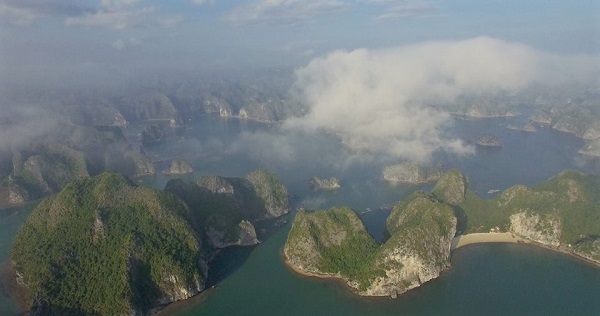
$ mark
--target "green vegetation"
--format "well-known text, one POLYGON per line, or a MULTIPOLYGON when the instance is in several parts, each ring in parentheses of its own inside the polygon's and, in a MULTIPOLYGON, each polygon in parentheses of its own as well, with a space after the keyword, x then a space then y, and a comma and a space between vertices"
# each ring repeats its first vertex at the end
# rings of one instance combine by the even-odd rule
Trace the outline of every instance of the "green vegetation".
POLYGON ((547 236, 551 226, 560 225, 559 240, 561 244, 574 244, 587 236, 600 235, 600 181, 600 176, 584 175, 577 172, 568 170, 533 188, 517 185, 498 194, 495 198, 487 200, 482 199, 470 190, 466 190, 462 202, 454 199, 449 199, 448 192, 460 192, 462 183, 455 188, 438 183, 433 193, 439 198, 455 206, 467 216, 466 233, 481 232, 488 232, 496 227, 502 231, 512 231, 518 224, 514 215, 522 213, 528 217, 540 217, 533 229, 547 236))
POLYGON ((154 306, 189 297, 202 289, 205 277, 200 269, 202 249, 192 228, 185 219, 190 213, 183 203, 168 193, 146 188, 137 187, 118 174, 104 173, 96 177, 79 179, 69 184, 59 193, 42 201, 28 218, 16 237, 11 254, 14 270, 30 294, 32 307, 50 314, 98 314, 113 315, 147 311, 154 306))
POLYGON ((241 231, 239 225, 242 220, 253 221, 281 216, 289 211, 287 190, 274 173, 263 169, 260 169, 252 172, 244 178, 229 178, 214 176, 202 176, 197 178, 196 183, 188 184, 178 179, 170 180, 164 189, 182 199, 191 208, 191 219, 199 231, 206 232, 217 232, 221 235, 220 240, 208 240, 212 245, 234 243, 239 239, 241 231))
POLYGON ((263 204, 268 213, 268 217, 277 217, 289 212, 288 193, 287 189, 274 173, 265 169, 257 169, 248 174, 245 178, 247 180, 251 183, 255 193, 259 200, 259 203, 263 204))
POLYGON ((386 223, 389 238, 384 244, 377 246, 353 211, 345 208, 336 208, 326 211, 298 213, 291 228, 284 250, 288 262, 298 270, 320 274, 336 274, 347 280, 349 285, 358 289, 363 295, 396 295, 439 275, 449 264, 451 242, 455 234, 497 231, 507 231, 546 245, 567 247, 577 254, 596 261, 600 259, 600 175, 584 175, 574 171, 566 171, 533 188, 518 185, 498 194, 494 199, 484 200, 468 188, 467 179, 457 170, 450 170, 442 174, 431 194, 417 192, 395 206, 386 223))
POLYGON ((308 212, 301 211, 297 214, 287 240, 284 251, 289 262, 295 267, 307 272, 338 275, 347 280, 348 284, 369 295, 385 295, 406 291, 415 281, 426 280, 432 277, 427 272, 432 269, 440 271, 449 265, 450 242, 456 231, 456 221, 452 207, 438 201, 433 196, 422 193, 417 193, 404 202, 397 204, 387 221, 387 229, 392 235, 382 246, 378 245, 369 234, 358 216, 349 208, 334 208, 326 211, 308 212), (415 262, 424 263, 416 267, 409 267, 409 272, 401 273, 404 266, 409 266, 415 262))
POLYGON ((296 216, 285 246, 286 255, 294 260, 298 257, 308 269, 328 274, 338 274, 347 279, 358 283, 359 290, 364 290, 378 276, 382 275, 383 271, 374 268, 372 264, 378 245, 375 241, 367 232, 365 227, 354 211, 348 208, 334 208, 327 211, 308 212, 300 211, 296 216), (318 258, 308 258, 305 254, 311 255, 315 253, 319 254, 318 258), (310 244, 312 249, 305 248, 305 244, 310 244), (312 239, 307 243, 304 239, 312 239))

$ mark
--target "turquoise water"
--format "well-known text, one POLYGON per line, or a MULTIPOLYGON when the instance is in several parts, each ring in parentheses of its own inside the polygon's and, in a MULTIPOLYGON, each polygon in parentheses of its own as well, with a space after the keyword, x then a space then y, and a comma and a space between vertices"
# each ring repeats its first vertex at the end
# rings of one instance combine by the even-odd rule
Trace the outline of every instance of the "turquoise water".
MULTIPOLYGON (((284 266, 281 255, 291 220, 290 215, 286 224, 256 247, 226 249, 216 258, 209 273, 211 282, 218 283, 215 287, 187 301, 170 306, 163 314, 186 315, 311 315, 400 315, 435 315, 442 314, 465 315, 482 314, 587 315, 600 313, 600 269, 566 255, 524 245, 474 245, 456 250, 451 268, 439 278, 394 300, 385 298, 375 299, 358 297, 340 282, 309 278, 297 275, 284 266)), ((380 241, 387 212, 378 208, 400 200, 416 190, 429 190, 432 185, 411 185, 389 186, 380 177, 384 166, 395 161, 382 157, 357 155, 344 149, 335 138, 325 133, 316 137, 300 133, 281 132, 276 126, 206 117, 187 129, 185 137, 147 150, 153 159, 160 160, 156 170, 165 168, 170 157, 181 156, 190 160, 197 172, 184 178, 192 179, 196 175, 215 174, 227 176, 242 176, 259 166, 275 170, 289 189, 294 206, 310 208, 326 208, 336 205, 350 206, 359 212, 371 234, 380 241), (334 192, 312 192, 307 183, 312 176, 339 177, 343 188, 334 192), (285 135, 286 144, 278 143, 276 135, 285 135), (374 211, 362 213, 368 208, 374 211)), ((589 173, 600 173, 600 161, 581 158, 577 153, 584 141, 546 128, 532 134, 506 129, 507 120, 494 120, 457 121, 452 133, 466 141, 475 141, 482 133, 494 133, 502 138, 504 146, 497 150, 478 150, 474 156, 461 157, 439 154, 434 158, 446 168, 458 167, 468 176, 471 188, 486 198, 490 189, 504 189, 516 184, 534 185, 569 167, 589 173)), ((30 208, 0 211, 0 261, 6 262, 12 240, 30 208)), ((159 175, 135 180, 140 184, 162 189, 170 178, 159 175)), ((13 315, 17 313, 16 305, 2 293, 0 297, 0 315, 13 315)))
MULTIPOLYGON (((244 264, 214 289, 189 302, 181 303, 166 310, 164 314, 185 315, 484 315, 592 315, 600 312, 600 268, 587 264, 572 257, 532 246, 507 244, 487 244, 471 245, 459 249, 453 254, 452 267, 440 277, 395 299, 383 298, 364 298, 354 295, 341 282, 305 277, 294 273, 287 268, 281 259, 281 251, 289 229, 289 225, 254 249, 250 255, 239 253, 240 260, 245 259, 244 264)), ((237 249, 228 254, 230 259, 236 256, 237 249)))

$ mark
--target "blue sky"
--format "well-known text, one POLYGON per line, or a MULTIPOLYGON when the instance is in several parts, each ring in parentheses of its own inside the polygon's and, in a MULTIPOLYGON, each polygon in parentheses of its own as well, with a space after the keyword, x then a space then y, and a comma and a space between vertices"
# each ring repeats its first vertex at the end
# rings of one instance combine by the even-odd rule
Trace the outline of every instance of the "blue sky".
POLYGON ((547 52, 598 54, 600 50, 600 5, 598 1, 487 0, 475 1, 394 0, 253 0, 246 1, 204 0, 155 1, 151 0, 0 0, 0 65, 7 74, 25 74, 36 69, 70 67, 78 69, 97 66, 108 67, 163 67, 167 68, 217 66, 302 66, 313 58, 337 49, 348 50, 359 48, 383 48, 430 40, 460 40, 484 35, 512 42, 519 42, 547 52))

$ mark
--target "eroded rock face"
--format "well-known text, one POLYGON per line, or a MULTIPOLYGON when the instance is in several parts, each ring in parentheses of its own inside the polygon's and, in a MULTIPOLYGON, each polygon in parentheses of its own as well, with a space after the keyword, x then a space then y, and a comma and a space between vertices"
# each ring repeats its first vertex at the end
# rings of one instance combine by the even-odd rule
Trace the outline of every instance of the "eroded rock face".
POLYGON ((288 213, 290 209, 287 189, 274 173, 265 169, 257 169, 246 175, 245 179, 250 182, 254 191, 267 212, 267 218, 273 218, 281 216, 288 213))
POLYGON ((440 168, 431 168, 420 166, 417 164, 409 162, 405 162, 403 163, 390 165, 385 167, 383 171, 383 178, 387 181, 394 183, 409 183, 416 184, 432 182, 437 180, 441 174, 440 168))
POLYGON ((142 153, 134 151, 128 151, 125 155, 129 160, 133 167, 133 177, 153 175, 157 173, 156 172, 154 165, 150 159, 142 153))
POLYGON ((465 177, 459 170, 454 169, 444 172, 434 187, 433 192, 436 196, 445 202, 454 205, 458 205, 464 202, 467 189, 467 181, 465 177))
POLYGON ((537 112, 530 116, 530 120, 537 123, 547 125, 551 125, 552 123, 552 119, 551 115, 543 112, 537 112))
POLYGON ((225 248, 231 246, 251 246, 260 243, 260 242, 257 238, 256 230, 252 223, 246 220, 242 220, 238 225, 236 232, 237 232, 237 239, 229 240, 226 235, 225 231, 209 227, 206 233, 209 239, 209 241, 214 248, 225 248))
POLYGON ((482 136, 477 140, 476 144, 480 146, 487 147, 502 147, 502 142, 497 136, 489 134, 487 134, 482 136))
POLYGON ((395 296, 439 276, 441 272, 449 266, 451 242, 456 233, 457 220, 450 205, 438 202, 433 196, 420 193, 397 205, 387 221, 387 229, 392 237, 381 246, 376 245, 355 213, 348 209, 338 208, 313 213, 301 212, 296 216, 283 252, 288 262, 294 269, 319 275, 339 277, 343 279, 361 295, 368 296, 395 296))
POLYGON ((173 160, 168 168, 162 171, 163 174, 170 175, 177 175, 186 174, 194 172, 193 168, 189 162, 185 160, 178 159, 174 159, 176 160, 173 160))
POLYGON ((316 177, 312 177, 310 180, 310 188, 313 190, 335 190, 341 188, 341 186, 338 179, 334 177, 326 178, 328 179, 323 179, 316 177))
POLYGON ((224 194, 234 194, 234 187, 226 178, 218 176, 202 176, 197 178, 196 185, 199 187, 204 188, 213 193, 224 194))
POLYGON ((546 214, 542 215, 525 211, 521 211, 510 216, 510 231, 521 237, 526 238, 545 245, 556 247, 560 245, 560 241, 562 225, 560 218, 557 214, 546 214))

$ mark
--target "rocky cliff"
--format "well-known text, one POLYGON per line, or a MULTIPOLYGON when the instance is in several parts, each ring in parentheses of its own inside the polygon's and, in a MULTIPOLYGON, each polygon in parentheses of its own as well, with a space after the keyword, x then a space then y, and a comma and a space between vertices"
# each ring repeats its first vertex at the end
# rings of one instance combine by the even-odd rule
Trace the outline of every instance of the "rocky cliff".
POLYGON ((595 248, 591 246, 575 248, 576 245, 591 245, 600 234, 600 218, 596 215, 600 213, 600 175, 584 175, 575 171, 567 170, 534 187, 529 188, 522 185, 514 186, 499 193, 492 199, 484 200, 467 188, 463 190, 458 187, 449 191, 454 193, 449 196, 446 184, 443 191, 437 185, 434 192, 440 199, 452 204, 460 216, 465 215, 465 224, 464 229, 466 233, 498 231, 510 232, 518 236, 549 247, 565 249, 576 252, 583 256, 587 250, 590 257, 595 248), (464 199, 454 199, 453 195, 460 196, 464 190, 464 199))
POLYGON ((587 176, 574 171, 566 171, 533 188, 520 185, 505 190, 492 199, 486 200, 482 199, 469 189, 466 178, 457 170, 450 170, 442 174, 431 195, 419 191, 396 205, 385 223, 389 239, 381 245, 375 245, 357 216, 352 210, 340 208, 315 212, 299 212, 294 220, 284 250, 287 262, 294 269, 300 272, 318 276, 342 278, 361 295, 374 296, 395 296, 439 276, 449 265, 452 238, 458 233, 504 231, 549 247, 566 250, 584 258, 600 262, 600 185, 600 175, 587 176))
POLYGON ((382 246, 376 244, 356 214, 351 209, 339 208, 311 213, 299 212, 295 219, 283 252, 289 264, 295 269, 305 273, 342 278, 361 295, 370 296, 395 296, 436 277, 449 266, 451 240, 455 236, 457 220, 451 207, 436 200, 432 196, 420 193, 397 205, 387 221, 387 230, 391 236, 382 246))
POLYGON ((441 174, 441 171, 439 167, 426 167, 410 162, 404 162, 404 163, 389 165, 384 168, 383 173, 383 178, 387 181, 394 183, 405 183, 418 184, 432 182, 437 180, 441 174))
POLYGON ((477 145, 485 147, 502 147, 502 142, 499 137, 489 134, 485 134, 480 137, 476 142, 477 145))
POLYGON ((172 159, 170 166, 166 169, 162 171, 163 174, 170 175, 177 175, 186 174, 194 172, 193 168, 189 162, 185 160, 178 159, 174 159, 173 161, 172 159))
POLYGON ((119 315, 128 314, 144 314, 156 306, 191 297, 203 289, 205 277, 205 262, 202 258, 203 248, 194 231, 185 218, 190 211, 181 201, 167 193, 147 188, 138 187, 118 174, 105 173, 93 178, 83 178, 70 183, 59 193, 42 201, 31 214, 17 234, 11 253, 11 261, 19 283, 27 290, 30 299, 28 303, 33 314, 60 314, 65 313, 119 315))
POLYGON ((309 184, 311 189, 314 190, 335 190, 341 188, 341 186, 338 179, 334 177, 326 178, 327 179, 322 179, 318 177, 312 177, 310 180, 309 184))
POLYGON ((258 243, 253 222, 264 219, 278 217, 286 213, 290 209, 287 205, 287 190, 275 175, 269 171, 261 169, 252 172, 244 178, 230 178, 215 176, 199 176, 194 183, 186 183, 179 179, 168 181, 165 190, 172 193, 185 201, 190 208, 195 223, 207 236, 209 243, 215 248, 221 248, 233 245, 252 245, 258 243), (283 207, 286 212, 280 212, 283 207), (252 178, 254 183, 247 179, 252 178))

